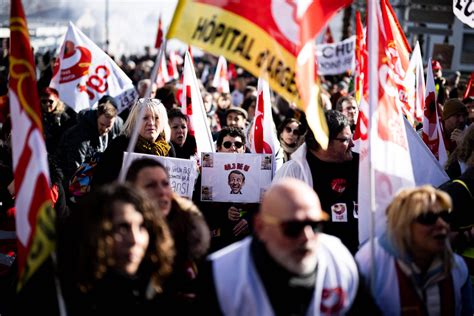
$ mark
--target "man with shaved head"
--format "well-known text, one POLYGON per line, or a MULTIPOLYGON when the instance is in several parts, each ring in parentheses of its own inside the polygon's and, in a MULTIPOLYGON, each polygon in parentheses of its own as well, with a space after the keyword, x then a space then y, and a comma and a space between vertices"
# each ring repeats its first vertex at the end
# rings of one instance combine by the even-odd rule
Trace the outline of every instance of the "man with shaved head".
POLYGON ((328 215, 322 211, 319 199, 313 189, 302 181, 290 177, 272 185, 265 194, 259 212, 255 217, 254 228, 255 236, 247 238, 209 256, 208 279, 202 280, 201 305, 204 314, 223 315, 340 315, 355 313, 374 314, 373 304, 359 281, 359 275, 354 259, 349 251, 338 238, 322 233, 323 223, 328 220, 328 215))

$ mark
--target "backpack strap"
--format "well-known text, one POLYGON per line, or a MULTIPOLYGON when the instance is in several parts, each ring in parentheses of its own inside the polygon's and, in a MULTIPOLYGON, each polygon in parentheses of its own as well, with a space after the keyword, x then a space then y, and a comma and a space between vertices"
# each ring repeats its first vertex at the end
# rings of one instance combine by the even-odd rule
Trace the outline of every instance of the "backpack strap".
POLYGON ((455 182, 461 184, 468 192, 472 200, 473 198, 473 196, 467 185, 464 181, 457 179, 456 179, 451 182, 455 182))

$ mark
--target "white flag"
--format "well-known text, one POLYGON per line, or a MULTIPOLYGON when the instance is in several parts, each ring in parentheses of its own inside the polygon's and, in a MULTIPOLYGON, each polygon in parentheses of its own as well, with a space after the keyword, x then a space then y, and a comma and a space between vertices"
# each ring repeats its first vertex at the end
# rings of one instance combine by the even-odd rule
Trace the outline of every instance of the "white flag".
POLYGON ((425 143, 442 166, 444 166, 447 161, 447 153, 443 137, 441 121, 441 114, 442 112, 440 106, 437 101, 436 91, 432 68, 430 59, 428 63, 426 85, 426 91, 425 95, 426 97, 424 105, 423 131, 422 138, 425 143))
POLYGON ((230 93, 229 83, 227 71, 227 64, 226 59, 222 56, 220 56, 218 62, 216 69, 216 70, 212 84, 213 87, 217 88, 217 91, 221 93, 230 93))
POLYGON ((423 116, 425 97, 425 89, 424 70, 420 47, 418 41, 417 42, 415 48, 413 51, 408 68, 406 74, 405 80, 405 84, 407 88, 408 100, 408 104, 411 106, 409 110, 405 112, 410 123, 414 124, 413 123, 415 120, 419 122, 423 121, 423 116))
POLYGON ((84 34, 70 21, 69 26, 56 63, 52 80, 50 86, 58 90, 60 99, 77 112, 83 109, 89 109, 96 105, 99 99, 105 95, 109 95, 115 98, 119 107, 119 112, 134 103, 137 97, 137 94, 131 80, 127 76, 106 53, 102 50, 84 34))
POLYGON ((182 91, 182 100, 186 100, 182 104, 182 112, 188 116, 189 120, 189 133, 194 136, 196 140, 198 157, 200 157, 202 152, 215 152, 214 144, 202 98, 191 57, 188 50, 186 52, 184 65, 182 91))

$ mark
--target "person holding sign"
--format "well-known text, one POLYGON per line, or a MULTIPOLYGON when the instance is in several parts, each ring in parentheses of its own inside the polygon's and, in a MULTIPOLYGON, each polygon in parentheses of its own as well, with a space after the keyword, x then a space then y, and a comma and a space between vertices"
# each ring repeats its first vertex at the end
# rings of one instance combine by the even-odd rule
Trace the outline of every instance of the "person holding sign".
POLYGON ((93 186, 109 183, 117 179, 122 166, 124 153, 127 149, 129 141, 136 124, 140 124, 139 135, 133 152, 155 155, 175 157, 174 147, 170 142, 170 128, 168 122, 167 112, 160 100, 149 98, 141 98, 135 104, 131 110, 127 120, 124 124, 122 135, 115 138, 106 149, 97 167, 96 173, 93 180, 93 186), (144 117, 140 119, 139 114, 142 107, 145 107, 144 117))
MULTIPOLYGON (((204 216, 211 232, 211 252, 222 248, 230 244, 243 238, 249 234, 252 215, 258 208, 258 204, 254 203, 236 203, 216 202, 201 200, 201 174, 197 181, 193 196, 193 201, 198 205, 204 216)), ((245 153, 246 143, 246 139, 243 130, 237 127, 225 127, 220 132, 216 143, 217 147, 217 152, 226 153, 245 153)), ((236 197, 244 193, 242 189, 245 182, 245 176, 240 170, 231 170, 226 177, 230 188, 229 195, 236 197)))

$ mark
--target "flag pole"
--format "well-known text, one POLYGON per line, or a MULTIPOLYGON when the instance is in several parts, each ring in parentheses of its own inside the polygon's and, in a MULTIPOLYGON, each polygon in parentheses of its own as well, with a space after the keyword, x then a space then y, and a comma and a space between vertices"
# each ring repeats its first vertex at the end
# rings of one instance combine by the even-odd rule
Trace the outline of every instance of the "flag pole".
POLYGON ((371 260, 371 269, 370 273, 371 284, 370 284, 372 292, 375 290, 375 225, 375 212, 376 208, 375 201, 375 194, 374 190, 375 186, 375 179, 372 158, 372 153, 375 133, 373 133, 374 114, 378 101, 378 58, 379 60, 378 45, 378 27, 377 10, 380 0, 368 0, 368 28, 369 32, 368 37, 368 60, 373 60, 377 61, 368 63, 369 80, 369 96, 368 119, 369 144, 368 149, 369 165, 370 193, 370 238, 371 260))
MULTIPOLYGON (((150 80, 151 80, 150 84, 147 89, 144 97, 149 98, 151 94, 153 86, 156 80, 161 64, 161 60, 165 50, 167 41, 164 39, 156 58, 154 66, 152 71, 150 80)), ((136 123, 133 130, 127 149, 127 153, 132 153, 137 141, 139 132, 144 121, 140 118, 143 118, 145 113, 145 105, 140 110, 138 117, 139 119, 136 123)), ((121 168, 118 180, 120 184, 125 182, 126 171, 125 168, 121 168)), ((131 155, 126 155, 124 158, 125 160, 123 165, 128 166, 129 162, 130 164, 131 155)))

